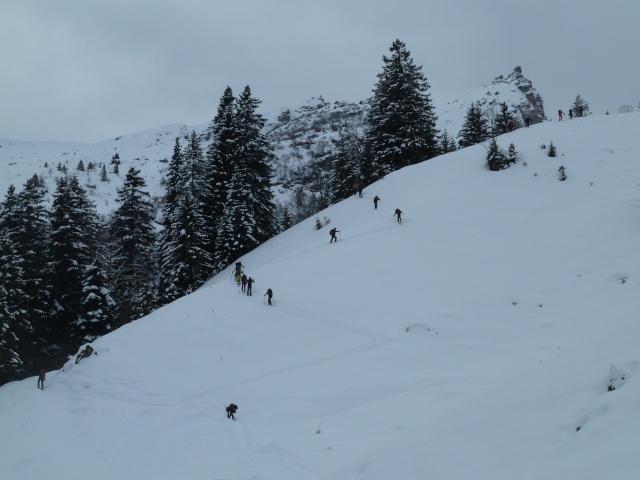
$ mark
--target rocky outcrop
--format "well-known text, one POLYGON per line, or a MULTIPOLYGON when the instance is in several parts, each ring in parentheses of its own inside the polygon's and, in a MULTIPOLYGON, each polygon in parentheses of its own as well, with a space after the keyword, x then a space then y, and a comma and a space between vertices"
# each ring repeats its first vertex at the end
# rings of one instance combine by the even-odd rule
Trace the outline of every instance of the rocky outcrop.
POLYGON ((330 166, 331 157, 335 154, 341 130, 347 128, 362 132, 367 109, 365 102, 353 103, 338 101, 331 103, 318 96, 310 99, 302 106, 294 110, 284 108, 273 122, 268 123, 266 130, 275 154, 274 170, 276 183, 284 184, 304 182, 310 173, 309 169, 310 165, 321 165, 326 171, 330 166))
POLYGON ((531 81, 523 76, 521 67, 517 66, 512 73, 508 75, 505 80, 502 76, 498 77, 490 84, 498 87, 505 86, 515 86, 524 96, 523 101, 513 106, 519 111, 523 118, 529 117, 532 124, 539 123, 546 120, 542 98, 533 86, 531 81))
POLYGON ((500 75, 491 82, 469 92, 460 98, 438 109, 438 128, 442 130, 447 129, 448 133, 454 137, 458 135, 464 121, 469 106, 474 103, 480 104, 486 116, 490 119, 500 111, 500 104, 506 103, 510 110, 517 111, 522 120, 529 118, 532 124, 539 123, 546 120, 542 98, 533 86, 532 82, 523 75, 522 68, 518 66, 506 77, 500 75))

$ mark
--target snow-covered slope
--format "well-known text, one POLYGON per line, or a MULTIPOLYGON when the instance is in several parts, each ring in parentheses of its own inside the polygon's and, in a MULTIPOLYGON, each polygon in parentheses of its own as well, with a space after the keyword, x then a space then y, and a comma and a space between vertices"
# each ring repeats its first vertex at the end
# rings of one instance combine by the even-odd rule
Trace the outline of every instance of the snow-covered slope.
POLYGON ((484 168, 485 149, 480 144, 393 173, 364 191, 364 198, 352 197, 320 213, 342 232, 339 242, 329 245, 328 226, 317 231, 311 218, 274 238, 241 259, 256 282, 251 298, 241 293, 225 270, 200 290, 94 342, 97 355, 48 374, 45 391, 36 389, 36 377, 0 387, 0 478, 63 480, 82 474, 95 479, 357 479, 530 480, 570 478, 631 480, 637 478, 636 436, 640 427, 638 367, 640 363, 638 316, 640 309, 639 198, 640 113, 543 123, 498 138, 501 147, 513 142, 525 161, 497 173, 484 168), (236 423, 226 419, 223 407, 232 402, 240 406, 236 423), (275 291, 273 307, 265 306, 262 298, 268 286, 275 291), (559 156, 550 159, 540 145, 555 143, 559 156), (391 217, 396 206, 407 214, 401 226, 391 217), (558 166, 566 166, 567 181, 558 181, 558 166), (377 211, 373 209, 373 195, 383 199, 377 211))
MULTIPOLYGON (((35 174, 43 180, 49 192, 49 201, 55 189, 55 181, 61 174, 57 167, 66 167, 68 172, 78 173, 83 186, 95 201, 100 214, 109 214, 116 208, 115 199, 127 172, 131 166, 140 169, 152 198, 158 198, 164 194, 163 180, 167 161, 172 155, 176 137, 181 137, 184 146, 192 130, 201 136, 204 150, 210 139, 208 135, 209 123, 195 126, 173 125, 122 136, 94 144, 35 142, 22 142, 0 139, 0 196, 4 194, 12 183, 19 192, 27 179, 35 174), (117 153, 120 161, 119 174, 113 173, 112 157, 117 153), (76 169, 81 159, 85 167, 93 163, 96 170, 80 172, 76 169), (106 164, 109 181, 101 181, 101 166, 106 164)), ((313 163, 320 163, 327 169, 331 166, 328 161, 335 153, 340 131, 346 127, 362 134, 368 104, 364 101, 353 103, 338 101, 330 102, 319 96, 308 100, 297 109, 284 108, 276 115, 265 115, 269 120, 265 130, 271 142, 275 156, 273 166, 276 198, 282 201, 288 200, 291 187, 304 182, 305 167, 313 163)), ((485 85, 444 107, 436 107, 439 128, 455 138, 460 130, 469 104, 478 101, 488 109, 503 101, 523 114, 528 111, 534 122, 544 119, 542 101, 529 80, 522 75, 522 70, 518 67, 509 76, 496 78, 491 84, 485 85)), ((433 103, 438 106, 437 99, 432 98, 433 103)))
POLYGON ((152 197, 164 196, 164 188, 161 183, 168 161, 172 155, 176 137, 187 138, 193 129, 198 132, 206 132, 206 125, 188 128, 183 125, 173 125, 119 137, 94 144, 55 142, 22 142, 0 139, 0 170, 4 173, 0 178, 0 193, 3 197, 9 185, 14 185, 19 192, 28 178, 37 175, 44 181, 48 191, 49 202, 55 190, 57 178, 65 174, 57 168, 66 167, 68 172, 78 174, 82 184, 96 204, 98 211, 103 214, 110 214, 116 207, 117 188, 121 188, 128 170, 132 167, 140 170, 152 197), (118 174, 113 173, 115 165, 112 160, 116 153, 119 157, 118 174), (106 165, 107 181, 101 181, 102 165, 106 165), (77 170, 80 160, 84 164, 85 171, 77 170), (95 168, 92 172, 87 168, 92 162, 95 168))

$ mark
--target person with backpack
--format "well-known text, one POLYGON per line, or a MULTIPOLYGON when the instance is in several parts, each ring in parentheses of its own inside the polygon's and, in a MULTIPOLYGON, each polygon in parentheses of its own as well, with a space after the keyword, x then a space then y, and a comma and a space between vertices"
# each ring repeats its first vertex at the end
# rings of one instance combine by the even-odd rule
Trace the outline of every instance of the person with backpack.
POLYGON ((247 278, 246 274, 242 274, 241 281, 242 286, 241 289, 242 292, 245 292, 247 283, 247 278))
POLYGON ((241 277, 243 272, 243 269, 244 265, 240 262, 236 262, 235 265, 235 274, 234 272, 235 279, 237 284, 240 285, 241 281, 241 277))
POLYGON ((264 296, 267 296, 268 304, 268 305, 272 305, 272 302, 273 292, 271 288, 268 288, 268 289, 264 296))
POLYGON ((235 421, 235 416, 234 416, 238 409, 238 406, 232 403, 230 405, 226 407, 227 418, 229 418, 235 421))
POLYGON ((373 200, 374 204, 374 209, 378 210, 377 209, 377 206, 379 201, 381 201, 381 199, 377 196, 375 196, 373 200))
POLYGON ((397 217, 397 221, 398 223, 402 223, 402 217, 401 219, 403 212, 398 208, 396 208, 394 213, 394 217, 397 217))
POLYGON ((44 369, 40 369, 39 375, 38 378, 38 388, 42 390, 44 390, 44 383, 46 378, 46 374, 44 369))
POLYGON ((247 296, 251 296, 252 294, 252 285, 255 281, 252 277, 248 277, 247 282, 247 296))
POLYGON ((235 275, 237 276, 242 274, 244 265, 240 262, 236 262, 235 265, 235 275))
POLYGON ((330 245, 335 239, 336 243, 337 241, 336 233, 339 232, 334 226, 329 232, 331 236, 330 245))
POLYGON ((562 121, 563 119, 564 112, 563 114, 562 110, 560 110, 558 111, 559 121, 562 121))

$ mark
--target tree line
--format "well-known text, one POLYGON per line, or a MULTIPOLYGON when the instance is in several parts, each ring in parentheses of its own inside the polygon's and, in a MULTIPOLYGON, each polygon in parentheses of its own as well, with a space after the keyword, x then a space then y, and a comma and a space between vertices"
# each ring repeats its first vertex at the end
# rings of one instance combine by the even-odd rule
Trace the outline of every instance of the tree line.
POLYGON ((263 131, 265 120, 257 111, 260 103, 247 86, 236 99, 230 87, 225 90, 209 132, 211 142, 204 151, 201 138, 194 132, 183 145, 177 137, 168 168, 159 218, 139 170, 130 168, 117 194, 117 207, 108 218, 101 219, 77 176, 60 169, 50 209, 45 204, 45 187, 36 175, 26 181, 21 192, 10 186, 0 206, 0 384, 34 375, 40 368, 59 369, 81 346, 198 288, 209 278, 278 232, 271 182, 271 149, 263 131))

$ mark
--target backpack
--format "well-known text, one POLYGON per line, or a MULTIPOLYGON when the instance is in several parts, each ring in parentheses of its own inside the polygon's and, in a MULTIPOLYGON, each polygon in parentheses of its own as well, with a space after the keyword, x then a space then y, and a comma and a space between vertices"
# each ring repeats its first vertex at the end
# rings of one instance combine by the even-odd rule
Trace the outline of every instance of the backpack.
POLYGON ((335 236, 336 230, 336 228, 332 228, 334 229, 331 229, 329 233, 330 233, 331 236, 335 236))

